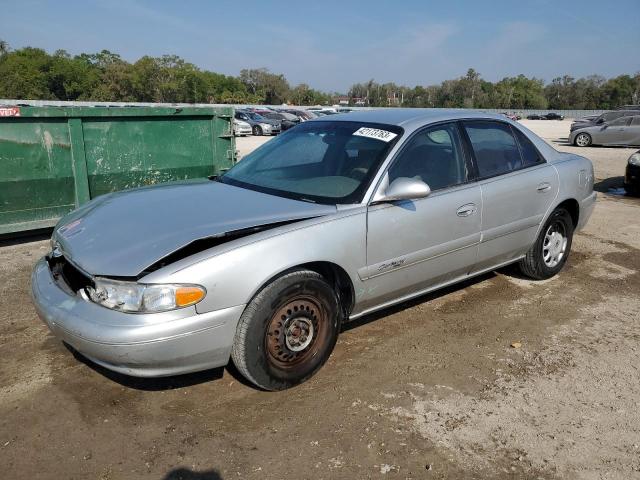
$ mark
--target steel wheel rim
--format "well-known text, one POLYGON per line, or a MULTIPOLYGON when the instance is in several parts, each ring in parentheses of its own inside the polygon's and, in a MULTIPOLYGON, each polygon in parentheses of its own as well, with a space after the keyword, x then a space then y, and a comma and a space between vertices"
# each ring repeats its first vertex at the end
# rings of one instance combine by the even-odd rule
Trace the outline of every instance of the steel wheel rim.
POLYGON ((579 146, 587 146, 589 143, 588 137, 584 134, 579 134, 577 137, 576 141, 579 146))
POLYGON ((542 246, 542 254, 545 265, 550 268, 554 268, 561 262, 565 255, 568 242, 564 225, 560 222, 555 222, 550 225, 545 233, 542 246))
POLYGON ((309 296, 298 296, 288 300, 277 309, 267 325, 267 331, 265 337, 265 347, 270 363, 282 369, 290 369, 316 356, 326 343, 327 317, 326 309, 314 298, 309 296))

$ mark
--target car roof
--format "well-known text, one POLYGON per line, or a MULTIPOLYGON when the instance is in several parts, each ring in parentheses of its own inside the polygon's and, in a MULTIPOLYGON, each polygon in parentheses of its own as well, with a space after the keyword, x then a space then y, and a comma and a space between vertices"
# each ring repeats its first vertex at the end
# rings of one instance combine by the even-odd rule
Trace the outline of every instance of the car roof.
POLYGON ((402 108, 387 108, 383 109, 352 111, 353 112, 321 117, 312 121, 349 121, 388 124, 399 126, 409 130, 431 123, 448 120, 467 119, 496 119, 502 121, 508 120, 503 115, 485 112, 479 112, 474 110, 454 109, 402 108))

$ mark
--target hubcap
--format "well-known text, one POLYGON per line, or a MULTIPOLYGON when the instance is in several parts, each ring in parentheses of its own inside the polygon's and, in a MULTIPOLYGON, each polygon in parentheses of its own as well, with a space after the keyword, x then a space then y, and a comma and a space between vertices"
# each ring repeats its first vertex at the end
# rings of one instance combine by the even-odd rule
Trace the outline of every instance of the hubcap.
POLYGON ((567 245, 567 239, 565 234, 564 227, 561 223, 557 222, 551 225, 550 225, 545 234, 542 248, 543 252, 543 260, 546 265, 551 268, 556 267, 561 261, 565 254, 567 245))
POLYGON ((589 139, 587 136, 583 134, 579 134, 577 138, 577 144, 580 146, 584 146, 588 145, 589 141, 589 139))
POLYGON ((314 331, 313 324, 311 320, 305 317, 295 319, 285 322, 285 341, 286 345, 291 351, 298 352, 303 350, 312 342, 314 331))
POLYGON ((304 296, 292 299, 278 309, 271 319, 267 327, 266 344, 266 349, 269 355, 269 360, 280 368, 289 368, 299 364, 312 357, 321 349, 324 337, 323 333, 326 326, 324 310, 314 298, 304 296))

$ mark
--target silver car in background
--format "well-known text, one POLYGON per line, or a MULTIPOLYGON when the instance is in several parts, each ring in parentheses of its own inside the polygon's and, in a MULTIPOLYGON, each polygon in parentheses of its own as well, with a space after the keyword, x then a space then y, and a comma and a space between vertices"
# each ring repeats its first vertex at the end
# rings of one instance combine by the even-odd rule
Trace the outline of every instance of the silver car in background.
POLYGON ((618 118, 608 123, 577 129, 571 132, 569 138, 569 142, 577 146, 584 147, 592 145, 615 146, 636 146, 640 145, 640 115, 636 116, 627 116, 618 118))
POLYGON ((307 380, 325 363, 334 348, 342 323, 511 263, 534 280, 555 276, 567 261, 574 231, 585 226, 594 206, 593 169, 589 159, 557 151, 521 125, 502 116, 465 111, 390 109, 328 116, 303 123, 258 148, 221 177, 147 187, 98 197, 61 220, 52 234, 51 252, 38 262, 32 274, 32 295, 38 314, 57 337, 97 363, 116 371, 135 376, 163 376, 196 371, 225 365, 231 359, 245 378, 266 390, 282 390, 307 380))
POLYGON ((246 136, 252 134, 252 128, 250 124, 244 121, 233 118, 233 130, 235 136, 246 136))

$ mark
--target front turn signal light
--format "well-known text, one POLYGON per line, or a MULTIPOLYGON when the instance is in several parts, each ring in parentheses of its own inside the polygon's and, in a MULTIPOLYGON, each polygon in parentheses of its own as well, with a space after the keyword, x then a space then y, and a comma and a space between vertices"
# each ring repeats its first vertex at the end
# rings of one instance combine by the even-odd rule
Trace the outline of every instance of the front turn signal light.
POLYGON ((194 286, 187 286, 183 287, 178 287, 175 292, 175 303, 177 307, 183 307, 192 305, 197 303, 204 298, 206 292, 202 288, 194 286))

